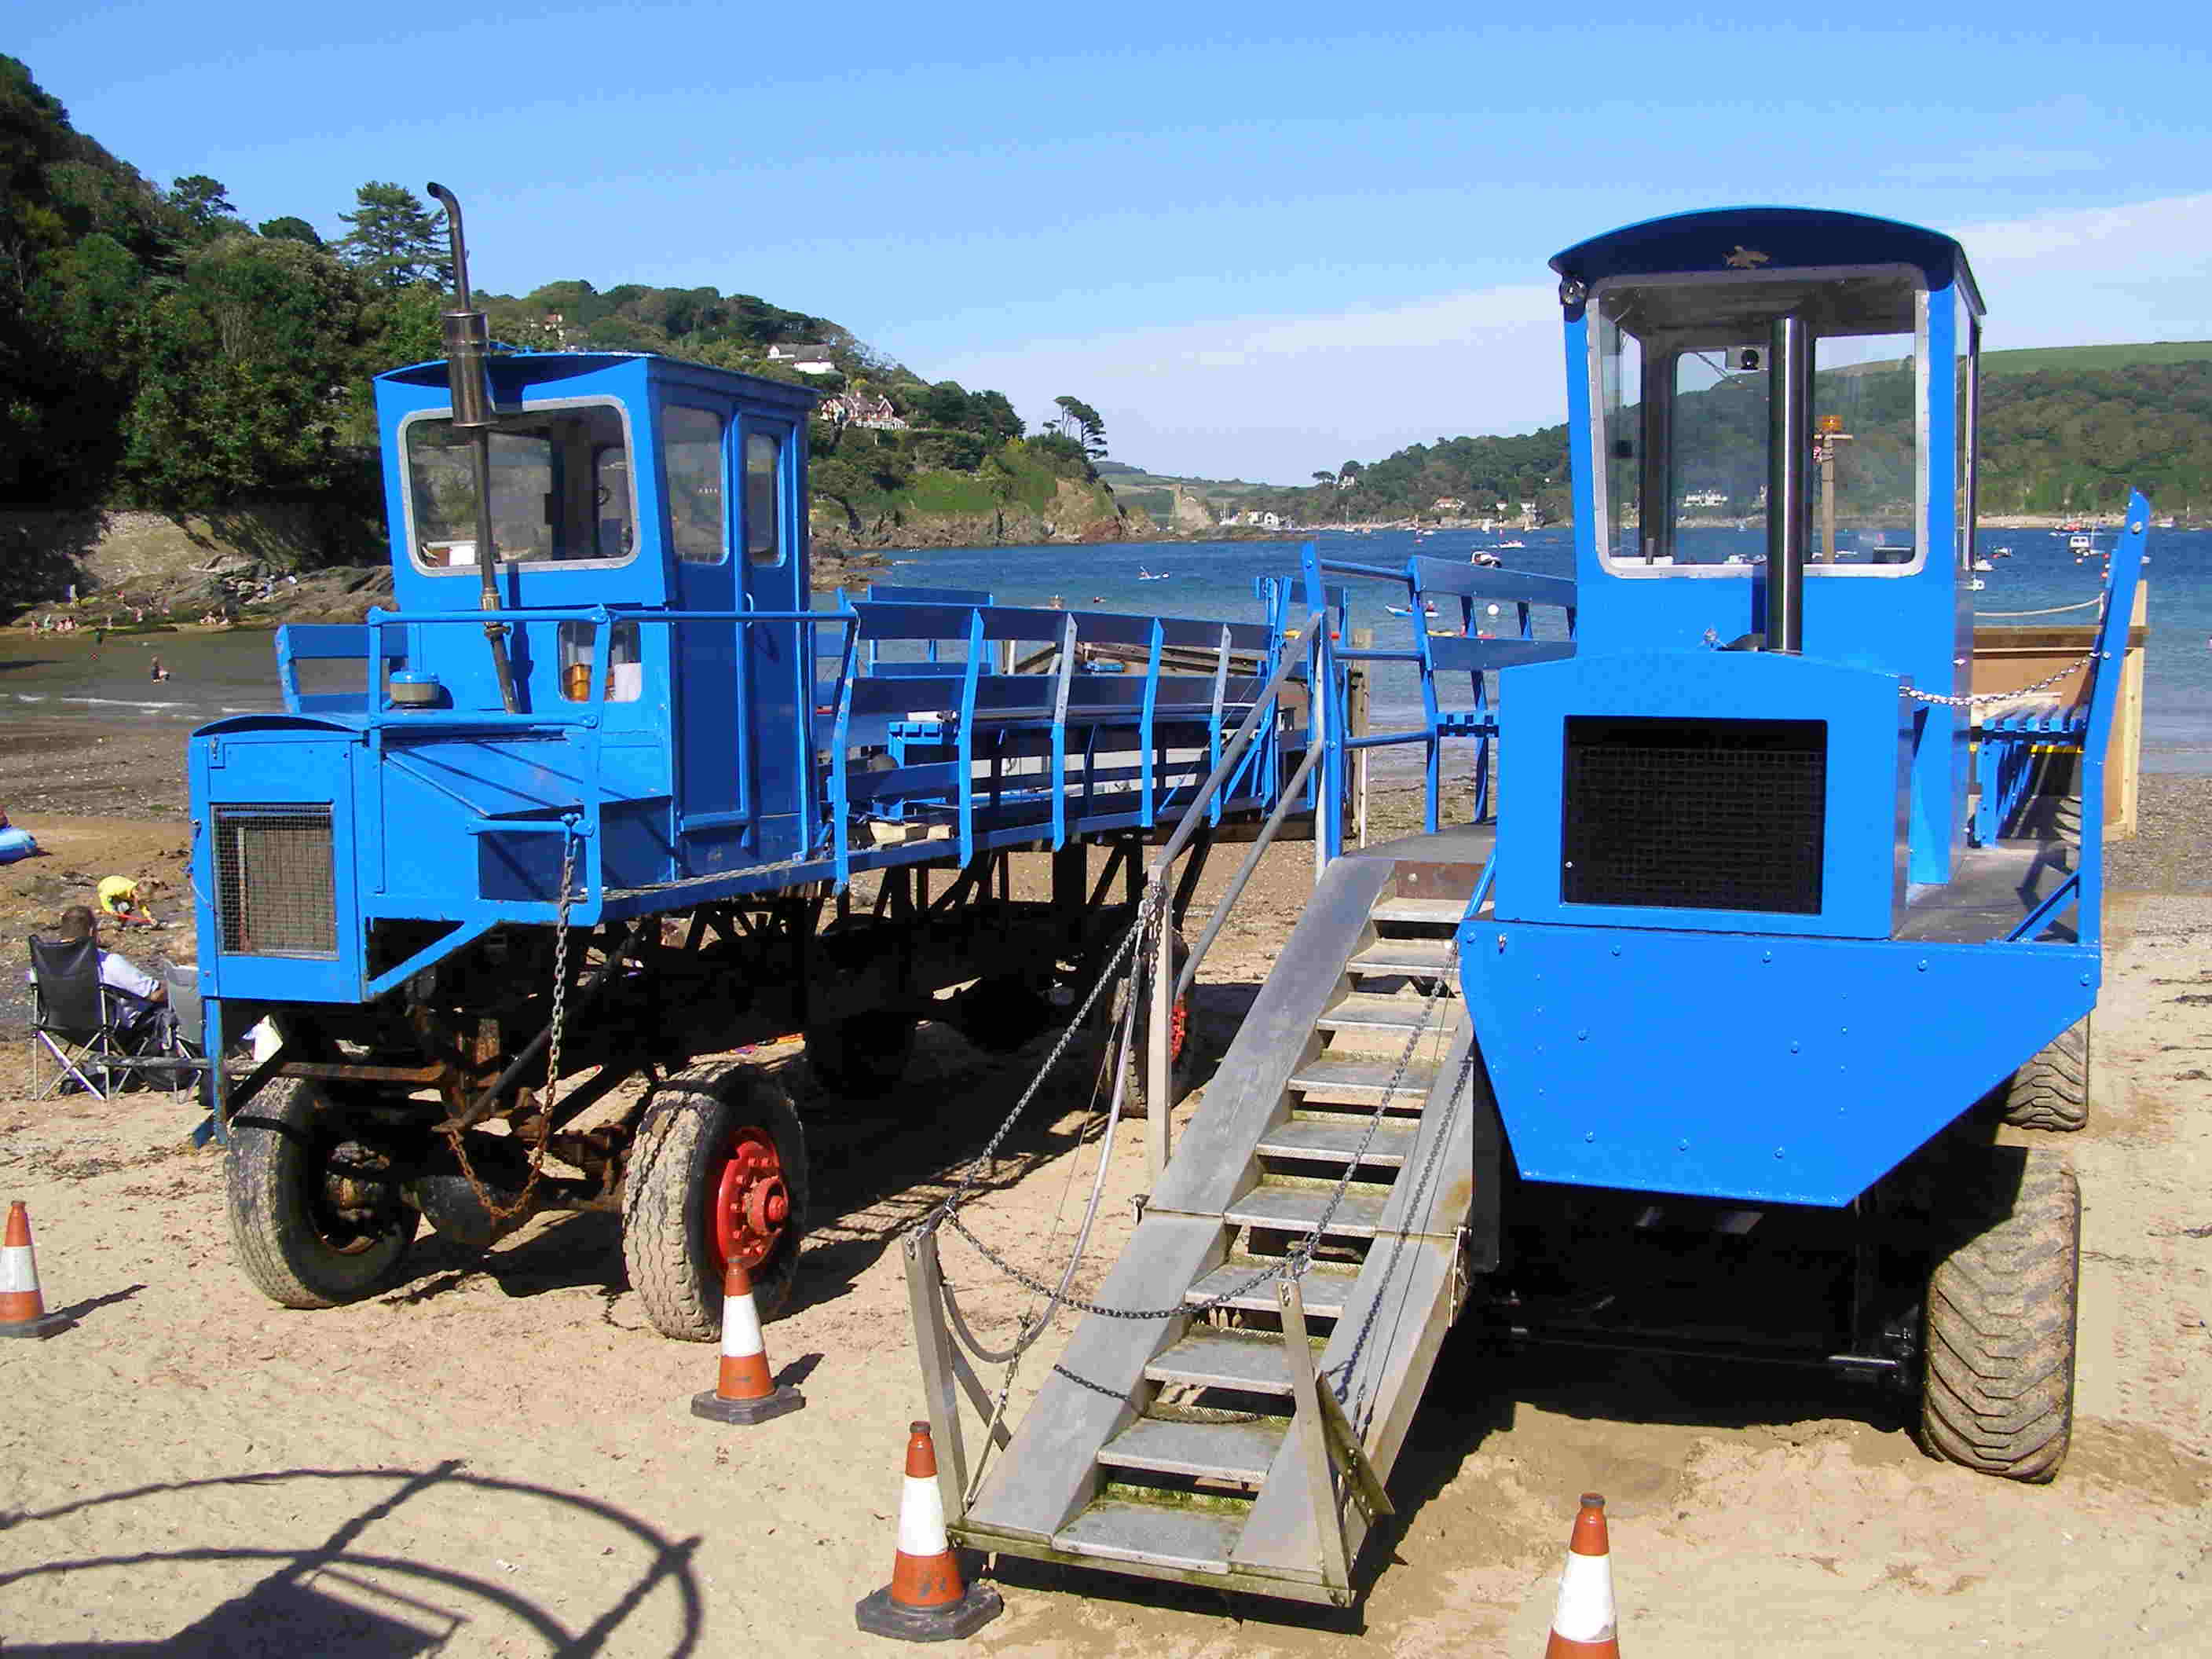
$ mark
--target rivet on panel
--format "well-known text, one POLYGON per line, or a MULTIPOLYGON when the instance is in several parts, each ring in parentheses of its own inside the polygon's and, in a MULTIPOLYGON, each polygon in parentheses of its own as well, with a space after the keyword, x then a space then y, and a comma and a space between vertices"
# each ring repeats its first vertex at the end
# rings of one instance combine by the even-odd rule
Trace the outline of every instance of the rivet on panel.
POLYGON ((1785 1149, 1778 1146, 1773 1156, 1778 1160, 1784 1158, 1785 1155, 1785 1149))
POLYGON ((1585 1142, 1595 1142, 1595 1131, 1587 1131, 1585 1134, 1585 1142))
POLYGON ((1585 1042, 1589 1039, 1589 1032, 1586 1028, 1577 1030, 1577 1040, 1585 1042))
POLYGON ((1800 1052, 1801 1045, 1798 1041, 1793 1040, 1790 1044, 1790 1051, 1794 1054, 1800 1052))

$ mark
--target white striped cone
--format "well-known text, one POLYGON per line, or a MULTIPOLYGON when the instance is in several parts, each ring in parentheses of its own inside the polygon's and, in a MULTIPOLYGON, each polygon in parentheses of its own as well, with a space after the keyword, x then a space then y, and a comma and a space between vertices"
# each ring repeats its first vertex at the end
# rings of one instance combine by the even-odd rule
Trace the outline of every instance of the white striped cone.
POLYGON ((1616 1613, 1610 1570, 1608 1538, 1601 1494, 1583 1494, 1561 1578, 1558 1601, 1545 1659, 1619 1659, 1616 1613))
POLYGON ((1001 1596, 988 1584, 964 1585, 947 1533, 930 1425, 925 1419, 910 1424, 892 1580, 856 1605, 857 1625, 863 1632, 905 1640, 933 1641, 968 1636, 1004 1610, 1001 1596))
POLYGON ((776 1387, 770 1373, 749 1274, 743 1264, 733 1260, 727 1265, 725 1279, 720 1358, 716 1389, 694 1396, 691 1407, 694 1415, 723 1423, 753 1425, 802 1407, 805 1398, 794 1386, 776 1387))
POLYGON ((0 1240, 0 1338, 43 1339, 65 1328, 71 1322, 65 1315, 46 1313, 40 1282, 27 1207, 21 1200, 10 1202, 0 1240))

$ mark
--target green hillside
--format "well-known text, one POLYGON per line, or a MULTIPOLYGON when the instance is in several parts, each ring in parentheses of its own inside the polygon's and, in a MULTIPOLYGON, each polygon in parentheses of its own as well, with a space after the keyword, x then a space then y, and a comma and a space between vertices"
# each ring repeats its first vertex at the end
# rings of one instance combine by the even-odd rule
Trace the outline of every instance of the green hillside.
POLYGON ((2212 341, 2164 342, 2010 349, 1984 352, 1981 362, 1984 378, 2051 371, 2115 369, 2141 366, 2160 366, 2212 361, 2212 341))

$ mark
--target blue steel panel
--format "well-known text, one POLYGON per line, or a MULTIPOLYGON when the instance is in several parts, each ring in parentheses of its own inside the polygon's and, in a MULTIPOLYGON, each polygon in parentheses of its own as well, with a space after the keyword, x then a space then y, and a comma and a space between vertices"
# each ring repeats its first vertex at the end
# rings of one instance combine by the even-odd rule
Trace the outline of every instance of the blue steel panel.
POLYGON ((1899 899, 1896 854, 1900 708, 1896 682, 1888 676, 1830 663, 1759 652, 1647 652, 1593 656, 1504 671, 1501 727, 1516 761, 1513 806, 1498 842, 1498 914, 1517 920, 1649 928, 1660 927, 1887 939, 1899 899), (1822 908, 1817 915, 1569 904, 1561 900, 1565 720, 1577 715, 1820 720, 1828 729, 1822 908))
POLYGON ((2045 945, 2001 946, 1804 939, 1560 927, 1481 921, 1461 928, 1463 986, 1521 1175, 1544 1182, 1746 1200, 1838 1206, 1849 1202, 2093 1006, 2101 971, 2094 948, 2045 945))

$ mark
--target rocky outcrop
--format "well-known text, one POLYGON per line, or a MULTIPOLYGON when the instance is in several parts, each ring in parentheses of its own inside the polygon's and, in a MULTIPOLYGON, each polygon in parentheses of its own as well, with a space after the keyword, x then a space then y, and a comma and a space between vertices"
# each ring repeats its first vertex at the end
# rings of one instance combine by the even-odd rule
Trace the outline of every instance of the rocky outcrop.
POLYGON ((1155 531, 1152 519, 1143 510, 1121 507, 1104 485, 1061 479, 1056 483, 1054 501, 1042 511, 1013 503, 987 512, 927 513, 903 507, 854 523, 836 501, 817 501, 812 515, 812 532, 818 561, 821 552, 922 547, 969 547, 1097 543, 1148 538, 1155 531))

